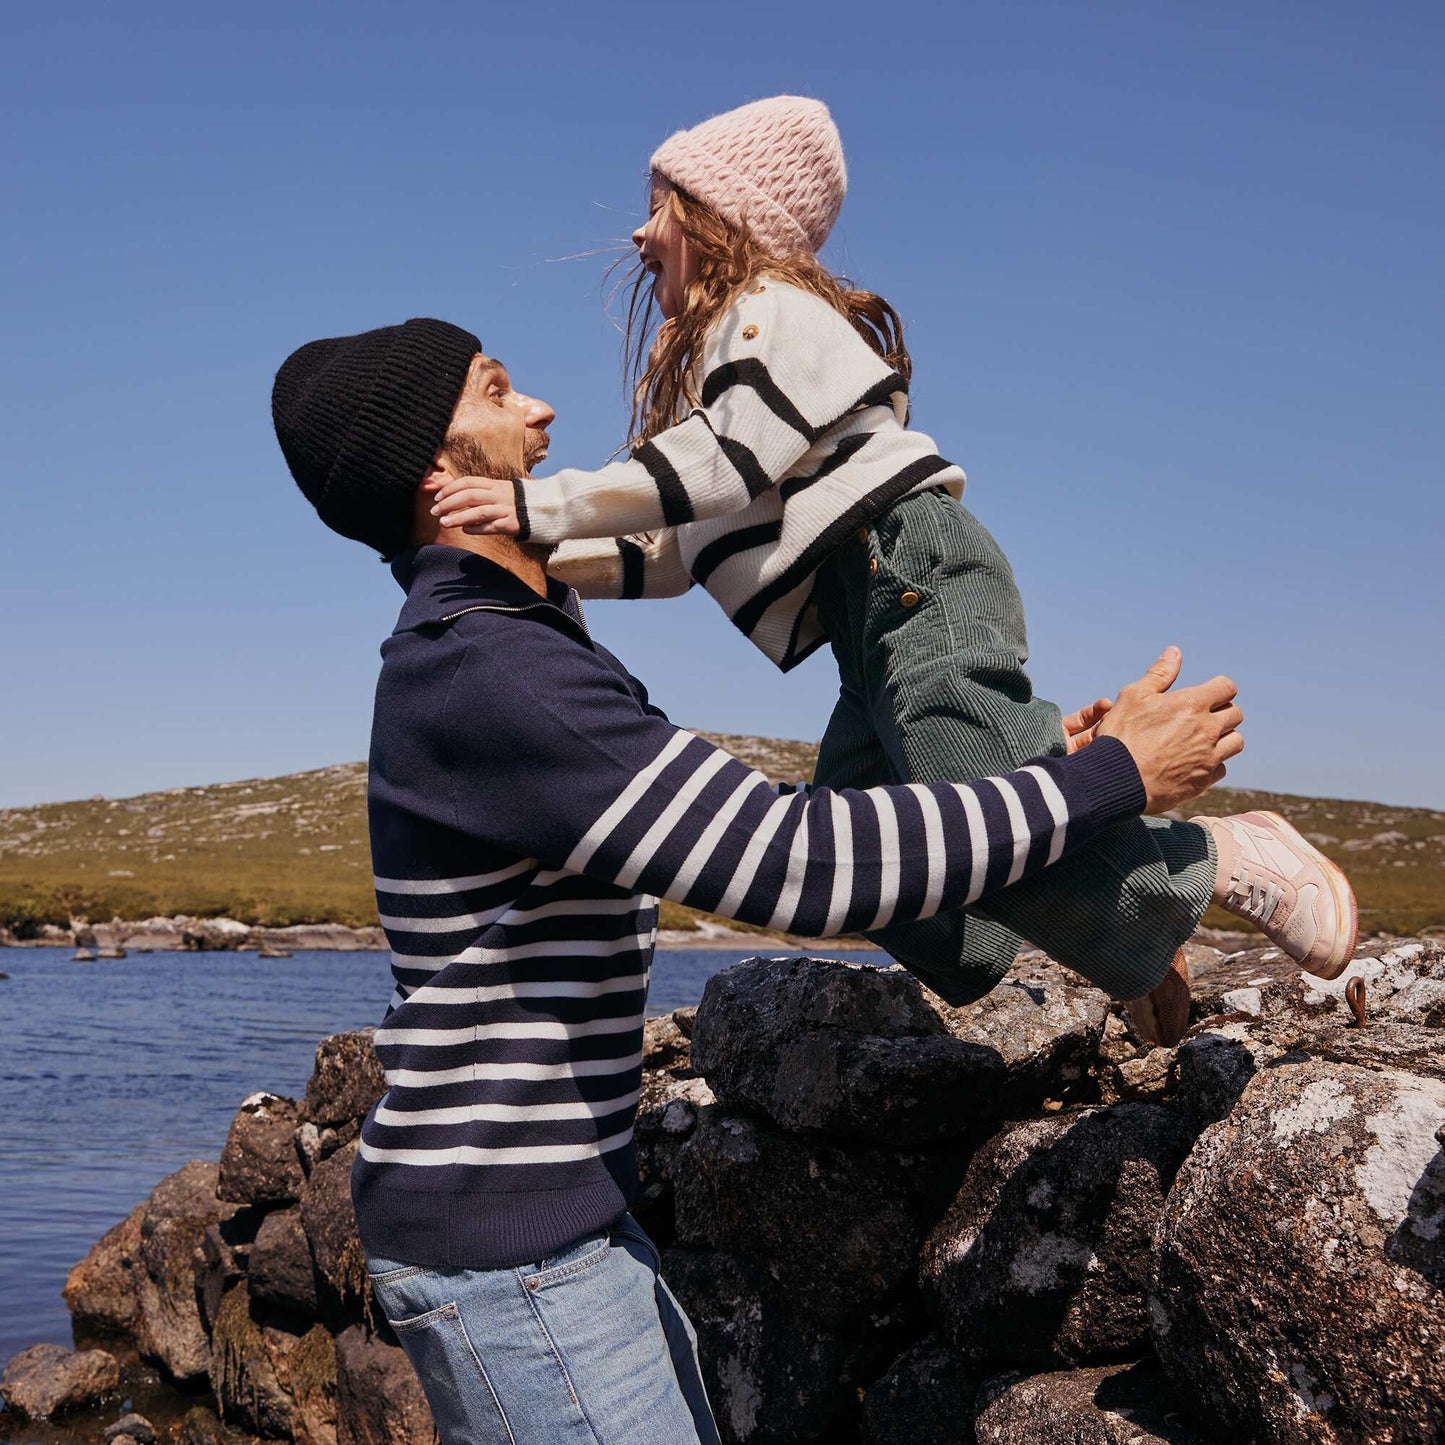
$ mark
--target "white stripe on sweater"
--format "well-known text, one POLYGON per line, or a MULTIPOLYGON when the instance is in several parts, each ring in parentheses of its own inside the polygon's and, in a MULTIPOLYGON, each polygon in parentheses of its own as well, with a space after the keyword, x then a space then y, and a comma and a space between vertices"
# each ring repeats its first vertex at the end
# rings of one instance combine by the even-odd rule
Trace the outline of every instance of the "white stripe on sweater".
POLYGON ((1025 812, 1018 794, 1010 784, 1001 778, 993 777, 986 780, 994 786, 1004 803, 1012 830, 1013 842, 1011 867, 1005 885, 1010 886, 1019 881, 1024 872, 1031 839, 1025 812))
POLYGON ((505 1063, 486 1062, 434 1070, 408 1068, 385 1071, 388 1088, 409 1089, 440 1087, 475 1081, 556 1081, 623 1073, 640 1066, 641 1054, 634 1051, 614 1058, 591 1060, 574 1060, 553 1064, 523 1062, 505 1063))
POLYGON ((935 794, 925 785, 911 784, 910 789, 918 800, 923 819, 927 854, 929 866, 927 886, 921 916, 933 916, 939 909, 947 876, 943 863, 946 846, 941 812, 935 794))
POLYGON ((1069 815, 1066 801, 1049 773, 1036 765, 1025 767, 1022 771, 1034 777, 1055 824, 1046 865, 1053 865, 1061 856, 1065 845, 1069 815))
POLYGON ((986 823, 981 806, 973 789, 960 785, 957 790, 963 805, 968 827, 972 862, 966 901, 972 903, 983 895, 989 858, 989 850, 986 823))
POLYGON ((505 1001, 555 999, 581 999, 599 997, 614 993, 646 989, 649 974, 643 972, 593 981, 574 979, 522 982, 512 981, 489 986, 461 987, 451 984, 425 985, 414 990, 406 1001, 416 1005, 454 1006, 505 1001))
POLYGON ((854 861, 851 812, 846 801, 835 792, 830 797, 830 810, 833 828, 835 869, 833 886, 825 926, 825 937, 841 932, 849 910, 854 887, 854 861))
POLYGON ((568 1100, 566 1104, 453 1104, 443 1108, 390 1108, 385 1099, 377 1106, 376 1121, 392 1129, 404 1129, 411 1124, 517 1124, 536 1123, 557 1118, 604 1118, 636 1103, 641 1090, 634 1088, 614 1098, 568 1100))
POLYGON ((663 842, 692 807, 696 798, 710 780, 732 760, 722 749, 712 748, 708 755, 683 785, 637 845, 632 854, 617 875, 616 881, 620 886, 630 888, 635 885, 641 873, 663 842))
POLYGON ((536 1040, 566 1040, 625 1032, 641 1027, 641 1013, 621 1018, 606 1018, 575 1023, 565 1023, 541 1020, 525 1023, 490 1022, 457 1028, 394 1028, 384 1025, 377 1030, 374 1041, 377 1047, 417 1045, 427 1047, 441 1047, 478 1041, 484 1038, 536 1040))
POLYGON ((536 867, 536 859, 525 859, 492 872, 456 878, 412 880, 374 876, 373 883, 376 890, 400 895, 415 896, 435 895, 469 891, 499 883, 518 876, 536 867))
POLYGON ((511 904, 510 900, 484 912, 433 918, 380 915, 381 926, 389 933, 395 932, 419 934, 432 934, 462 932, 475 932, 497 921, 511 904))
POLYGON ((747 894, 770 844, 794 805, 792 798, 786 796, 778 798, 771 804, 749 842, 716 911, 725 916, 733 916, 747 894))
POLYGON ((597 850, 616 830, 619 825, 648 793, 656 780, 667 767, 696 738, 690 733, 678 729, 672 736, 654 761, 633 777, 626 788, 602 815, 578 844, 567 860, 566 869, 572 872, 582 872, 597 850))
POLYGON ((482 1122, 500 1122, 515 1123, 554 1121, 605 1117, 637 1102, 641 1090, 634 1088, 621 1095, 600 1101, 577 1100, 559 1103, 513 1104, 474 1104, 415 1110, 400 1110, 389 1107, 384 1101, 377 1108, 374 1116, 377 1123, 388 1127, 441 1126, 482 1122))
POLYGON ((789 845, 788 862, 783 885, 768 926, 779 931, 789 931, 800 905, 808 858, 809 814, 804 808, 789 845))
POLYGON ((625 1146, 631 1141, 632 1132, 629 1128, 605 1139, 585 1144, 492 1147, 460 1146, 438 1149, 378 1148, 361 1139, 358 1152, 369 1162, 406 1164, 420 1166, 443 1166, 452 1164, 501 1165, 551 1164, 586 1160, 625 1146))
POLYGON ((751 794, 759 789, 772 791, 763 775, 750 771, 744 781, 740 783, 718 809, 687 856, 672 882, 672 891, 689 890, 694 886, 703 869, 712 858, 722 838, 751 794))
POLYGON ((891 920, 897 906, 899 887, 899 872, 898 865, 900 842, 898 819, 891 797, 887 794, 877 794, 875 807, 879 828, 879 905, 870 929, 882 928, 891 920))
POLYGON ((437 972, 452 964, 502 964, 516 960, 545 957, 607 957, 652 946, 656 934, 628 934, 620 939, 604 940, 542 940, 500 948, 474 946, 445 957, 392 953, 393 964, 400 968, 437 972))

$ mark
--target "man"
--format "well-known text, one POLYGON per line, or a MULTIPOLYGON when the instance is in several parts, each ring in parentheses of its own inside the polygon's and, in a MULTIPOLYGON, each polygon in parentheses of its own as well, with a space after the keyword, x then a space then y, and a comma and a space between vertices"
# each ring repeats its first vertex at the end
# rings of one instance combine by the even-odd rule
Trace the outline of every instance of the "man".
POLYGON ((839 793, 777 790, 733 757, 669 723, 620 663, 590 638, 571 592, 545 575, 546 552, 503 536, 472 537, 431 517, 429 488, 466 473, 516 478, 544 453, 551 408, 518 393, 472 334, 440 321, 423 320, 302 346, 279 370, 273 395, 275 428, 294 477, 328 525, 387 556, 407 598, 381 655, 368 789, 375 884, 397 989, 375 1041, 389 1087, 362 1129, 352 1191, 374 1293, 415 1364, 445 1442, 715 1442, 718 1438, 698 1374, 691 1328, 658 1274, 656 1251, 625 1210, 636 1179, 631 1140, 658 896, 772 928, 825 937, 959 907, 1046 866, 1107 826, 1197 795, 1243 745, 1227 680, 1165 696, 1178 665, 1168 658, 1122 694, 1087 749, 975 785, 926 784, 839 793))

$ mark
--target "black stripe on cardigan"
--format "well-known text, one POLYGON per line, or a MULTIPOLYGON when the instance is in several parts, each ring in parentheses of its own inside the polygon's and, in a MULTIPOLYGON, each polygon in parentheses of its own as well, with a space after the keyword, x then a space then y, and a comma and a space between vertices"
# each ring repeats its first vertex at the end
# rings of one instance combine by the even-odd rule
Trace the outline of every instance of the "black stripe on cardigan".
POLYGON ((520 478, 514 478, 512 483, 514 491, 514 500, 517 519, 519 526, 518 541, 526 541, 530 535, 529 521, 523 489, 524 484, 520 478))
POLYGON ((765 363, 755 358, 745 358, 721 365, 709 373, 703 384, 701 402, 704 407, 712 405, 724 392, 737 385, 750 386, 763 403, 781 420, 812 444, 827 427, 812 427, 783 391, 773 380, 765 363))
POLYGON ((823 479, 855 456, 873 439, 876 433, 866 432, 844 439, 828 459, 812 474, 790 478, 780 484, 780 496, 784 502, 817 481, 823 479))
POLYGON ((621 568, 620 598, 631 600, 643 598, 645 590, 645 560, 643 550, 636 544, 625 538, 618 538, 617 543, 621 568))
POLYGON ((751 498, 755 499, 773 485, 772 479, 756 458, 755 454, 744 443, 721 434, 714 433, 719 448, 727 458, 729 462, 742 478, 751 498))
MULTIPOLYGON (((821 561, 849 535, 885 512, 897 501, 910 493, 930 476, 949 468, 951 464, 940 456, 932 455, 916 460, 834 519, 773 582, 758 591, 731 615, 734 624, 746 634, 750 634, 770 606, 795 588, 820 565, 821 561)), ((783 671, 795 664, 784 663, 783 671)))
POLYGON ((782 524, 780 519, 772 522, 759 524, 728 533, 712 541, 699 551, 690 568, 693 579, 700 584, 704 584, 717 567, 729 558, 753 547, 779 541, 781 534, 782 524))
POLYGON ((676 469, 654 442, 647 442, 635 452, 635 459, 645 467, 658 490, 665 525, 674 526, 693 521, 694 515, 692 501, 676 469))

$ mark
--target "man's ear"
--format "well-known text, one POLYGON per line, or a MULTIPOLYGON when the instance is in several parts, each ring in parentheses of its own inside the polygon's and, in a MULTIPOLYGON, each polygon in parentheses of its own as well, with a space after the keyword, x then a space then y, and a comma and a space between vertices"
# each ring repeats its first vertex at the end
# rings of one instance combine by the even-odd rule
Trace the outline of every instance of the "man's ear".
POLYGON ((439 518, 432 515, 431 508, 435 504, 436 492, 435 488, 448 478, 448 473, 434 465, 427 473, 414 495, 412 523, 412 533, 413 545, 422 546, 435 542, 441 529, 439 518))

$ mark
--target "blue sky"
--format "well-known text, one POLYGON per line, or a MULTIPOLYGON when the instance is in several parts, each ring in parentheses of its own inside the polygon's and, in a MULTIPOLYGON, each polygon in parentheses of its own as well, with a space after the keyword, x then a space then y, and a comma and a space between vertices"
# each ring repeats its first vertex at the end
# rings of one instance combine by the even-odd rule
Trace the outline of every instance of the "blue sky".
MULTIPOLYGON (((0 620, 0 806, 277 773, 364 756, 377 654, 401 595, 371 554, 324 531, 285 473, 267 414, 274 367, 299 342, 429 313, 467 325, 558 413, 551 465, 600 465, 624 428, 617 343, 599 292, 605 256, 560 260, 625 238, 642 207, 647 154, 669 131, 746 100, 787 90, 824 97, 843 130, 852 188, 826 257, 899 307, 915 358, 915 421, 970 473, 968 500, 1011 554, 1028 607, 1036 686, 1069 707, 1124 684, 1173 641, 1192 679, 1227 670, 1240 684, 1250 746, 1231 774, 1242 785, 1445 807, 1441 453, 1445 453, 1441 46, 1445 15, 1438 5, 1073 3, 860 5, 296 4, 57 4, 8 8, 0 27, 0 620)), ((827 653, 785 678, 752 651, 702 592, 675 602, 594 605, 592 624, 684 725, 816 738, 837 688, 827 653)))

